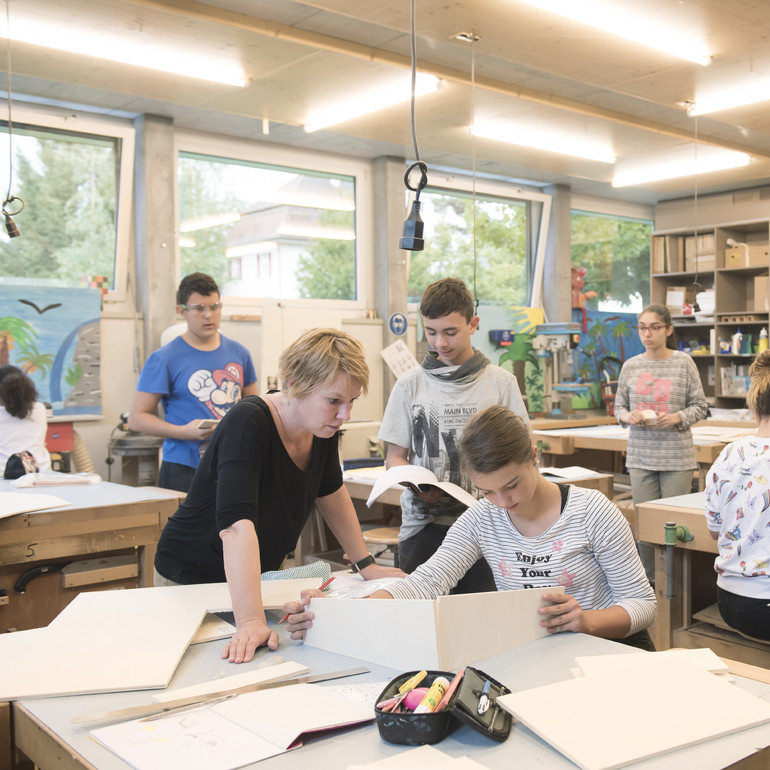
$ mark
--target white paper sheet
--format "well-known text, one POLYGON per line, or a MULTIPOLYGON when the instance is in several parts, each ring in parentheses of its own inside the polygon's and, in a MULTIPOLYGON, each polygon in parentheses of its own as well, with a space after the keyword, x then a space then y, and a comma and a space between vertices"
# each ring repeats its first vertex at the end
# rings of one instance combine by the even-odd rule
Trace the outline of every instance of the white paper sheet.
POLYGON ((0 518, 18 514, 71 506, 70 502, 58 496, 42 494, 30 494, 14 492, 0 492, 0 518))

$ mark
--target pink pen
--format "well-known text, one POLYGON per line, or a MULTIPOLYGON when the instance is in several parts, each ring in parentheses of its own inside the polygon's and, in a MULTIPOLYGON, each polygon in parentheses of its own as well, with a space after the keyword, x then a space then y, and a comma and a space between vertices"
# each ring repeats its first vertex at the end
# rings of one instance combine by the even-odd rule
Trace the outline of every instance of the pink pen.
MULTIPOLYGON (((334 580, 334 576, 331 576, 317 589, 322 591, 334 580)), ((279 624, 284 622, 288 619, 289 615, 288 613, 280 619, 279 624)))

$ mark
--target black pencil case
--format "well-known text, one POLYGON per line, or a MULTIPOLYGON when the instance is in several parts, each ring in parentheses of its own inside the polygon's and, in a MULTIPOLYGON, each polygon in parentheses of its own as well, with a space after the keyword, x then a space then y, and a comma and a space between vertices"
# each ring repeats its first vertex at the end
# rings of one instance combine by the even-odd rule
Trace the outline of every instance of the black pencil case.
MULTIPOLYGON (((510 733, 512 718, 511 714, 495 704, 497 697, 511 692, 507 687, 478 669, 466 666, 463 677, 445 709, 439 712, 418 714, 411 712, 392 713, 383 711, 375 706, 375 718, 381 737, 390 743, 408 745, 437 744, 461 724, 466 724, 491 739, 500 742, 505 741, 510 733), (486 680, 490 682, 489 696, 489 708, 482 714, 478 713, 479 700, 486 680)), ((396 695, 400 687, 418 672, 412 671, 398 676, 389 683, 377 699, 377 704, 396 695)), ((451 682, 455 675, 451 672, 429 671, 419 686, 429 687, 437 677, 442 676, 451 682)))

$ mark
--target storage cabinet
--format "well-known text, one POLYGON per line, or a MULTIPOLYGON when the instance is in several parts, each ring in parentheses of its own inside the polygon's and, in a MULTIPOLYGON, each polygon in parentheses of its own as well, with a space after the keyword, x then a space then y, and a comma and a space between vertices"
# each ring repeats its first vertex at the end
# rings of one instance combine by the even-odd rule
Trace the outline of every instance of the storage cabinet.
POLYGON ((669 306, 672 315, 677 343, 691 353, 700 373, 706 396, 712 405, 724 408, 740 408, 745 406, 748 367, 756 353, 760 331, 770 320, 770 289, 768 285, 770 262, 770 220, 757 221, 688 231, 657 232, 651 237, 651 301, 669 306), (698 294, 701 307, 685 314, 685 305, 694 305, 698 294), (743 336, 740 348, 736 346, 738 331, 743 336))

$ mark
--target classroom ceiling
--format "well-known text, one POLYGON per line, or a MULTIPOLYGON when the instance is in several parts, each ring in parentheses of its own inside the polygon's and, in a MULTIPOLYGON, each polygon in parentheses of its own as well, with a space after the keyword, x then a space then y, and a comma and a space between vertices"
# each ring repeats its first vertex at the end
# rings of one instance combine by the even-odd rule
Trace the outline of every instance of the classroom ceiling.
MULTIPOLYGON (((440 77, 440 89, 416 98, 416 137, 422 159, 432 168, 455 168, 542 185, 568 184, 575 193, 649 203, 699 194, 770 184, 770 0, 604 0, 640 15, 630 26, 641 28, 647 21, 676 41, 664 52, 608 34, 517 0, 416 0, 415 22, 417 71, 440 77), (616 167, 636 162, 649 167, 657 157, 705 157, 709 147, 739 150, 750 155, 748 166, 620 188, 611 186, 616 167), (508 134, 520 128, 561 132, 564 150, 585 139, 604 146, 618 161, 587 160, 471 135, 468 126, 492 123, 508 134), (768 101, 693 117, 684 105, 753 82, 767 93, 768 101), (712 60, 708 67, 673 56, 689 34, 698 38, 712 60)), ((178 126, 369 158, 388 155, 414 160, 409 108, 410 0, 208 0, 7 0, 2 22, 9 27, 13 98, 99 109, 121 115, 147 113, 171 117, 178 126), (131 64, 114 63, 94 56, 96 43, 77 43, 75 32, 88 28, 110 49, 127 42, 160 47, 181 63, 187 54, 202 62, 210 56, 244 72, 246 87, 214 83, 184 75, 167 74, 143 66, 154 54, 135 54, 131 64), (307 134, 304 127, 321 109, 342 100, 359 102, 374 92, 379 98, 394 81, 405 91, 405 102, 307 134), (73 40, 74 53, 46 46, 46 26, 58 42, 73 40), (30 20, 43 24, 22 40, 30 20)), ((7 61, 7 51, 0 42, 0 62, 7 61)))

